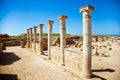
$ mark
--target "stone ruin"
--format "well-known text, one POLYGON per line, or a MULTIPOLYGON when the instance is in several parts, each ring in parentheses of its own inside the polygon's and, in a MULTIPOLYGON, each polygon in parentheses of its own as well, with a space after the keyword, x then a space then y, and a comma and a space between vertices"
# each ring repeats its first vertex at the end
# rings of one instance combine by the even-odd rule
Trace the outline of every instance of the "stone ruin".
POLYGON ((26 46, 22 44, 24 43, 22 41, 21 45, 22 49, 24 46, 29 50, 30 50, 36 54, 41 55, 47 55, 47 59, 52 61, 58 64, 60 63, 62 66, 66 66, 69 72, 70 71, 74 72, 76 74, 80 74, 83 79, 87 79, 91 78, 92 74, 91 67, 91 56, 93 55, 98 56, 102 56, 106 57, 109 55, 102 53, 104 54, 100 54, 101 50, 104 49, 110 50, 112 49, 111 44, 112 43, 108 43, 108 41, 113 42, 119 40, 120 40, 120 37, 116 37, 102 36, 92 36, 91 27, 91 15, 90 13, 94 11, 94 7, 87 5, 88 6, 81 7, 80 12, 84 13, 83 14, 83 36, 80 36, 66 37, 66 21, 68 17, 65 15, 58 16, 58 18, 60 21, 60 37, 52 37, 52 26, 54 22, 55 21, 49 20, 47 21, 48 27, 48 38, 43 38, 43 28, 44 24, 39 24, 39 38, 36 37, 37 31, 37 26, 33 26, 33 28, 31 28, 27 29, 27 41, 26 46), (99 45, 93 43, 98 43, 100 42, 102 43, 107 42, 107 44, 99 45), (101 48, 99 51, 98 48, 101 48), (46 51, 47 51, 47 53, 43 52, 46 51), (81 74, 78 72, 82 72, 81 74), (33 29, 34 33, 32 31, 33 29), (92 43, 94 44, 91 44, 92 43))
MULTIPOLYGON (((77 73, 82 72, 81 77, 87 79, 85 78, 90 78, 92 74, 91 69, 91 58, 92 48, 90 47, 91 45, 92 40, 91 26, 91 15, 90 13, 94 11, 94 8, 92 6, 88 5, 83 7, 80 9, 80 12, 83 12, 83 43, 79 42, 76 42, 72 37, 70 38, 66 38, 66 21, 68 17, 65 15, 58 16, 58 18, 60 22, 60 38, 55 38, 53 42, 52 39, 52 26, 54 22, 55 21, 49 20, 47 21, 48 27, 48 32, 47 49, 47 58, 48 60, 52 60, 59 63, 63 66, 70 68, 70 70, 76 71, 79 72, 77 73), (81 47, 83 44, 83 50, 75 48, 67 48, 71 46, 71 43, 73 45, 74 43, 74 47, 81 47), (83 52, 83 56, 81 56, 82 50, 83 52), (82 64, 82 65, 79 64, 83 63, 82 64), (68 45, 69 43, 70 45, 68 45), (73 51, 70 51, 71 50, 73 51)), ((37 39, 36 35, 37 31, 37 26, 33 26, 33 28, 31 28, 27 29, 27 39, 26 48, 27 48, 32 51, 36 53, 36 54, 43 55, 45 54, 43 48, 45 47, 43 41, 43 28, 44 24, 39 24, 39 43, 37 43, 37 39), (33 31, 34 29, 34 35, 33 33, 32 29, 33 31)), ((24 47, 23 42, 21 42, 21 46, 22 48, 24 47)))
POLYGON ((5 47, 14 46, 20 46, 20 42, 23 41, 25 46, 26 42, 26 38, 22 39, 15 38, 11 38, 8 34, 0 34, 0 53, 3 53, 1 52, 7 48, 5 47))
MULTIPOLYGON (((20 42, 22 40, 17 38, 12 38, 7 34, 1 34, 1 42, 2 42, 4 46, 20 46, 20 42)), ((21 39, 24 40, 25 43, 25 39, 21 39)))

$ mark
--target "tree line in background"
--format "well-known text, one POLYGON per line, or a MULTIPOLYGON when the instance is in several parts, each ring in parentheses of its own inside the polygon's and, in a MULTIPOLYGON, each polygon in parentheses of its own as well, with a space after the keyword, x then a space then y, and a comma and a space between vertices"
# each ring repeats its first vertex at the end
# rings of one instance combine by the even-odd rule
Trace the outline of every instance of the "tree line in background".
MULTIPOLYGON (((27 34, 26 33, 22 33, 22 34, 14 36, 10 36, 10 38, 13 38, 22 39, 27 37, 27 34)), ((58 33, 53 33, 52 36, 55 37, 59 37, 61 35, 58 33)), ((43 37, 45 37, 46 38, 48 34, 47 33, 43 33, 43 37)), ((66 37, 70 37, 71 35, 70 34, 66 34, 66 37)), ((37 33, 37 36, 39 36, 39 33, 37 33)), ((34 34, 33 33, 33 35, 34 35, 34 34)))
MULTIPOLYGON (((1 34, 1 38, 6 38, 19 39, 24 39, 28 36, 27 35, 26 33, 19 34, 21 35, 17 35, 13 36, 15 35, 11 36, 9 36, 6 32, 5 34, 1 34)), ((97 34, 99 35, 91 35, 94 36, 104 36, 108 37, 113 36, 120 36, 120 35, 101 35, 97 34)), ((59 37, 61 35, 58 33, 53 33, 52 36, 55 37, 59 37)), ((66 37, 77 36, 84 36, 82 35, 76 35, 66 34, 66 37)), ((43 33, 43 37, 47 38, 47 33, 43 33)), ((37 37, 39 37, 39 33, 37 33, 37 37)))

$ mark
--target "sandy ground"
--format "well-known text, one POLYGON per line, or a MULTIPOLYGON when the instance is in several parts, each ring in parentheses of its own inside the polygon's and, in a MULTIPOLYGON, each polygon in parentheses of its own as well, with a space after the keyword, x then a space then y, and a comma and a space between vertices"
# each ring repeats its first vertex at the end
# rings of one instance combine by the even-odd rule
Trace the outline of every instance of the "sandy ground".
POLYGON ((99 78, 94 80, 120 80, 120 56, 114 56, 112 57, 93 57, 93 59, 92 64, 93 62, 92 67, 92 71, 94 75, 94 77, 99 78))
MULTIPOLYGON (((81 77, 76 76, 73 74, 68 72, 63 68, 55 64, 50 61, 45 60, 39 56, 35 54, 24 48, 16 47, 7 47, 7 48, 4 52, 0 57, 0 80, 83 80, 79 78, 81 77)), ((92 72, 94 76, 95 77, 90 80, 120 80, 120 54, 116 54, 109 57, 105 57, 93 56, 92 59, 92 72)))
POLYGON ((24 48, 25 49, 18 47, 7 47, 7 50, 3 51, 6 52, 2 54, 0 58, 0 80, 79 80, 81 79, 67 72, 63 69, 62 69, 54 64, 47 61, 43 59, 36 55, 24 48))
MULTIPOLYGON (((105 57, 96 56, 92 56, 92 71, 94 75, 95 73, 95 77, 96 77, 101 80, 120 80, 120 41, 116 41, 118 42, 111 42, 109 43, 113 46, 109 46, 113 49, 111 50, 106 49, 108 48, 101 48, 100 50, 100 47, 98 52, 101 54, 103 53, 108 55, 110 55, 105 57)), ((97 42, 99 43, 95 43, 98 45, 106 44, 108 42, 97 42)))

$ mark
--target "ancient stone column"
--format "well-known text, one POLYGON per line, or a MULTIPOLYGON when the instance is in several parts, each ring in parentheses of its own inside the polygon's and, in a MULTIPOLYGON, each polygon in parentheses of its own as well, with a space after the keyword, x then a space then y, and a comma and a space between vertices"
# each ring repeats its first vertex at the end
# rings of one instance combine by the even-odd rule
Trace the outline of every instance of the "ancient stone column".
POLYGON ((30 37, 29 33, 29 29, 27 29, 27 48, 30 48, 30 38, 29 35, 30 37))
POLYGON ((44 24, 39 24, 40 31, 39 38, 39 47, 40 51, 39 49, 40 56, 41 55, 45 54, 43 52, 43 28, 44 24))
POLYGON ((21 48, 24 48, 24 41, 20 41, 20 44, 21 48))
POLYGON ((33 26, 34 34, 34 50, 36 53, 36 48, 37 36, 37 31, 36 30, 37 26, 33 26))
POLYGON ((48 60, 51 60, 51 51, 52 39, 52 24, 55 22, 51 20, 49 20, 47 21, 48 27, 48 60))
POLYGON ((32 28, 29 28, 29 32, 30 42, 30 48, 32 51, 32 28))
POLYGON ((95 11, 94 10, 94 7, 93 7, 89 5, 85 6, 84 6, 80 8, 80 12, 83 12, 83 57, 82 72, 82 76, 81 74, 82 78, 88 79, 92 76, 91 67, 91 58, 92 54, 91 56, 92 52, 91 39, 92 39, 91 26, 91 12, 95 11))
POLYGON ((64 49, 66 45, 66 20, 68 17, 64 15, 59 16, 58 18, 60 21, 60 47, 61 61, 61 65, 65 66, 65 56, 64 49))

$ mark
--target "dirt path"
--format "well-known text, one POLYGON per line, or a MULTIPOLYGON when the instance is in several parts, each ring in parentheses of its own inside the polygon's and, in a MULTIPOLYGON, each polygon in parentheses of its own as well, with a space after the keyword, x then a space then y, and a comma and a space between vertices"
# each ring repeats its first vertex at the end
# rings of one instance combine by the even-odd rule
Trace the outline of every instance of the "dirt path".
POLYGON ((81 79, 67 72, 63 69, 62 69, 59 67, 45 60, 44 60, 35 54, 31 52, 26 49, 23 49, 19 47, 7 47, 7 48, 4 52, 0 57, 0 80, 79 80, 81 79))

